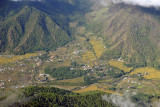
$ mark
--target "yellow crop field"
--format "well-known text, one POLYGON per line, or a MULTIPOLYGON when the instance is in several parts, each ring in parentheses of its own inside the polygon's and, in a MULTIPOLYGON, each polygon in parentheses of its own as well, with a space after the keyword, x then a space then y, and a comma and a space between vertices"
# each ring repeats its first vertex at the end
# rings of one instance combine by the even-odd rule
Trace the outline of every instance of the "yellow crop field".
POLYGON ((24 55, 15 55, 10 57, 8 56, 4 56, 0 57, 0 64, 3 64, 12 62, 20 60, 31 57, 32 56, 37 56, 39 54, 35 53, 28 53, 24 55))
POLYGON ((82 56, 82 61, 84 62, 88 62, 89 61, 90 65, 95 59, 96 61, 96 58, 93 52, 91 51, 86 51, 82 56))
POLYGON ((147 67, 145 68, 138 68, 131 72, 130 75, 141 73, 143 74, 143 78, 144 77, 147 79, 159 79, 160 77, 160 71, 154 68, 147 67))
POLYGON ((93 38, 94 39, 90 39, 90 42, 93 47, 95 53, 98 59, 99 58, 100 58, 103 53, 105 50, 105 48, 103 47, 105 47, 102 40, 98 39, 100 40, 97 40, 93 38))
POLYGON ((70 86, 66 85, 68 86, 64 85, 51 85, 51 87, 54 87, 67 90, 72 90, 73 89, 78 87, 76 86, 70 86))
POLYGON ((88 87, 80 90, 74 91, 74 92, 78 93, 82 93, 92 91, 103 91, 104 92, 114 94, 112 93, 116 94, 120 95, 120 94, 110 90, 106 90, 99 88, 95 85, 92 85, 88 87))
POLYGON ((111 66, 116 67, 124 71, 124 72, 128 72, 133 69, 132 67, 128 67, 124 66, 123 62, 111 60, 110 59, 109 63, 111 66))
POLYGON ((80 83, 84 82, 84 77, 76 77, 78 78, 71 79, 61 80, 56 82, 66 82, 69 83, 67 82, 72 83, 80 83))

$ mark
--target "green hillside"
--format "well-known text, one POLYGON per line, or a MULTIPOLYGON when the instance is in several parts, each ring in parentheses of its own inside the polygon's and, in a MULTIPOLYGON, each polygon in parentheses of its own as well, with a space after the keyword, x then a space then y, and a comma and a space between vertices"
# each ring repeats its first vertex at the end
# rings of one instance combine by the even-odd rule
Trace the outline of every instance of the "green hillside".
POLYGON ((26 102, 21 101, 14 104, 12 104, 12 106, 16 106, 31 107, 48 106, 59 107, 57 106, 66 107, 76 107, 74 106, 81 107, 114 107, 114 105, 110 103, 109 103, 102 99, 102 96, 105 94, 101 92, 95 92, 83 94, 80 95, 72 92, 56 88, 50 87, 29 87, 24 89, 23 88, 23 93, 25 96, 24 100, 25 99, 31 99, 26 102))
POLYGON ((121 4, 113 5, 113 4, 108 7, 104 7, 99 9, 94 12, 90 13, 88 16, 89 21, 88 26, 88 31, 90 31, 94 32, 97 36, 102 37, 107 48, 105 53, 102 58, 109 59, 118 59, 120 56, 125 61, 128 66, 138 67, 139 66, 153 66, 157 68, 159 68, 160 48, 159 50, 160 42, 160 32, 159 27, 160 29, 159 16, 158 11, 154 9, 147 9, 133 6, 129 6, 122 4, 121 4))
POLYGON ((61 46, 70 41, 71 37, 68 32, 64 30, 52 20, 52 18, 46 14, 34 8, 31 8, 27 6, 17 14, 8 18, 2 22, 1 21, 1 25, 3 25, 0 30, 1 34, 1 45, 2 43, 0 50, 1 52, 10 51, 8 52, 20 53, 31 52, 39 50, 54 49, 59 46, 61 46))
POLYGON ((122 4, 113 4, 109 2, 107 6, 103 6, 100 2, 93 0, 65 0, 67 1, 59 0, 49 0, 41 2, 16 2, 18 3, 7 1, 5 4, 0 10, 0 53, 6 53, 23 54, 29 52, 34 52, 40 50, 54 50, 58 47, 63 46, 72 40, 80 32, 78 28, 85 27, 85 33, 92 32, 94 36, 103 38, 103 42, 106 47, 105 51, 101 57, 101 59, 117 59, 120 57, 124 60, 127 66, 139 67, 150 66, 160 68, 160 53, 159 55, 160 50, 159 45, 160 47, 160 19, 160 11, 150 8, 143 8, 136 6, 130 6, 122 4))
POLYGON ((72 21, 76 21, 79 23, 83 23, 84 18, 82 17, 88 10, 86 6, 87 5, 81 5, 77 4, 85 1, 79 1, 75 0, 69 1, 64 2, 60 0, 46 0, 48 1, 40 2, 26 2, 28 1, 20 2, 5 2, 3 7, 1 8, 0 9, 1 14, 0 15, 0 53, 6 53, 23 54, 29 52, 34 52, 40 50, 54 50, 58 47, 62 46, 71 41, 74 37, 75 30, 74 29, 69 27, 69 23, 72 21))

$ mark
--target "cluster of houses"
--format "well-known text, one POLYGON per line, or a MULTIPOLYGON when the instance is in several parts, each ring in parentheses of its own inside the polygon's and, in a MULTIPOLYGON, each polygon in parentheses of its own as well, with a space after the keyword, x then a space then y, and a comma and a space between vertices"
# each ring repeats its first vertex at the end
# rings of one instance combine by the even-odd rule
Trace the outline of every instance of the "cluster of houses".
MULTIPOLYGON (((22 72, 26 72, 25 66, 26 66, 25 62, 24 64, 23 61, 19 60, 12 63, 16 65, 16 67, 1 65, 0 66, 0 73, 4 73, 4 71, 9 71, 16 70, 18 68, 19 71, 22 72)), ((42 63, 40 59, 38 58, 40 57, 29 57, 31 58, 27 58, 26 61, 29 61, 33 63, 36 62, 34 66, 33 64, 33 68, 36 66, 40 66, 42 63)), ((11 82, 12 80, 10 77, 9 79, 4 81, 5 80, 0 80, 0 88, 2 89, 7 88, 5 87, 7 83, 11 82)), ((47 77, 44 77, 44 79, 41 78, 41 81, 43 81, 47 80, 47 77)), ((16 89, 21 87, 25 87, 23 85, 21 86, 17 86, 15 87, 16 89)), ((33 69, 28 72, 31 72, 36 71, 33 69)), ((9 57, 14 57, 12 56, 6 56, 9 57)))
POLYGON ((21 62, 20 67, 27 65, 26 64, 22 64, 21 62))
POLYGON ((7 70, 14 70, 14 68, 10 67, 6 67, 0 66, 0 72, 7 70))
MULTIPOLYGON (((136 82, 138 81, 128 80, 128 83, 136 84, 141 85, 141 83, 136 82)), ((126 80, 129 79, 127 78, 129 77, 126 77, 122 79, 126 80)))
POLYGON ((5 88, 4 84, 5 86, 5 82, 2 80, 0 80, 1 81, 0 86, 0 88, 4 89, 5 88))
MULTIPOLYGON (((136 95, 138 93, 136 92, 132 92, 132 94, 136 95)), ((130 90, 126 90, 126 92, 130 92, 130 90)))
POLYGON ((18 86, 14 87, 17 89, 20 88, 24 88, 23 84, 22 86, 18 86))
POLYGON ((78 49, 74 51, 73 54, 79 54, 80 52, 84 52, 88 50, 82 49, 78 49))
POLYGON ((81 87, 81 89, 83 89, 87 87, 88 86, 85 86, 81 87))
POLYGON ((37 55, 37 57, 32 56, 27 59, 25 60, 29 61, 33 61, 32 62, 34 61, 36 62, 40 61, 40 59, 37 55))
POLYGON ((123 60, 121 57, 119 58, 118 59, 119 62, 123 62, 123 60))
POLYGON ((37 66, 41 66, 43 62, 40 60, 41 61, 37 62, 37 66))
POLYGON ((138 81, 135 81, 131 80, 133 81, 128 80, 128 83, 137 84, 140 86, 142 84, 137 82, 138 81))
POLYGON ((7 81, 9 82, 11 82, 12 79, 10 78, 6 81, 2 80, 0 80, 0 88, 3 88, 1 89, 5 88, 5 85, 7 81))
POLYGON ((72 53, 74 54, 79 54, 80 52, 81 51, 77 50, 72 53))
MULTIPOLYGON (((34 58, 36 57, 31 56, 26 60, 29 61, 36 60, 34 61, 38 60, 34 58)), ((37 56, 37 58, 38 58, 38 57, 37 56)))
POLYGON ((81 67, 83 68, 81 69, 86 70, 92 70, 92 66, 88 65, 85 65, 81 67))
POLYGON ((151 74, 146 72, 144 74, 142 73, 138 73, 137 76, 142 76, 151 74))
POLYGON ((14 56, 15 55, 0 55, 0 57, 6 57, 10 58, 14 56))
POLYGON ((33 60, 36 62, 40 61, 39 57, 37 57, 33 60))

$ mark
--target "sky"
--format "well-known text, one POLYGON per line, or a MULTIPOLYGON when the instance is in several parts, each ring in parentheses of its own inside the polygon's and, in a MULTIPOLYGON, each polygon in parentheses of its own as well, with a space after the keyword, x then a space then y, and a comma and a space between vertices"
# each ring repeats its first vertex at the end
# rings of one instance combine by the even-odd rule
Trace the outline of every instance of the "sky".
MULTIPOLYGON (((144 7, 151 7, 160 8, 160 0, 110 0, 114 3, 123 3, 131 5, 136 5, 144 7)), ((14 2, 21 1, 42 1, 40 0, 9 0, 12 1, 16 1, 14 2)), ((105 1, 109 1, 107 0, 102 0, 105 1)), ((98 1, 103 1, 101 0, 100 0, 98 1)))
POLYGON ((114 3, 123 3, 132 5, 136 5, 144 7, 151 7, 160 8, 160 0, 110 0, 114 3))

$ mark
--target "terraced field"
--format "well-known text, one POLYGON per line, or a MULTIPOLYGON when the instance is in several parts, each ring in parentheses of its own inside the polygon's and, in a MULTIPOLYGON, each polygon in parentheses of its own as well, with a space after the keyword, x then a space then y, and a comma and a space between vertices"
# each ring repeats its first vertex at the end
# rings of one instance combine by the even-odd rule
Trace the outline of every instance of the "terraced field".
POLYGON ((91 51, 86 51, 82 56, 82 61, 85 62, 89 62, 90 65, 92 65, 94 60, 96 60, 96 58, 93 52, 91 51))
POLYGON ((102 39, 98 39, 98 41, 96 38, 92 37, 89 42, 90 42, 92 46, 97 57, 98 58, 100 58, 103 53, 105 51, 105 47, 104 49, 105 45, 103 44, 103 40, 102 39))
POLYGON ((144 68, 138 68, 131 72, 130 75, 136 74, 140 73, 144 75, 142 76, 145 77, 147 79, 159 79, 160 77, 160 71, 156 69, 148 67, 144 68))
POLYGON ((1 56, 0 59, 0 64, 4 64, 17 61, 20 60, 31 57, 32 56, 36 56, 39 54, 35 53, 28 53, 24 55, 20 55, 8 56, 1 56))
POLYGON ((84 77, 79 77, 77 78, 69 79, 57 81, 55 82, 61 82, 66 83, 64 82, 71 83, 81 83, 79 82, 83 83, 84 81, 84 77))
POLYGON ((51 85, 51 87, 54 87, 67 90, 72 90, 76 88, 77 88, 77 86, 73 86, 61 85, 51 85))
POLYGON ((82 93, 92 91, 103 91, 104 92, 114 94, 112 93, 116 94, 120 95, 120 94, 110 90, 105 90, 97 87, 97 85, 90 85, 89 87, 81 89, 82 90, 73 91, 77 93, 82 93))
POLYGON ((129 71, 133 69, 134 68, 130 67, 131 68, 124 66, 123 62, 111 60, 110 59, 109 63, 111 66, 116 67, 124 71, 125 72, 131 72, 129 71))

